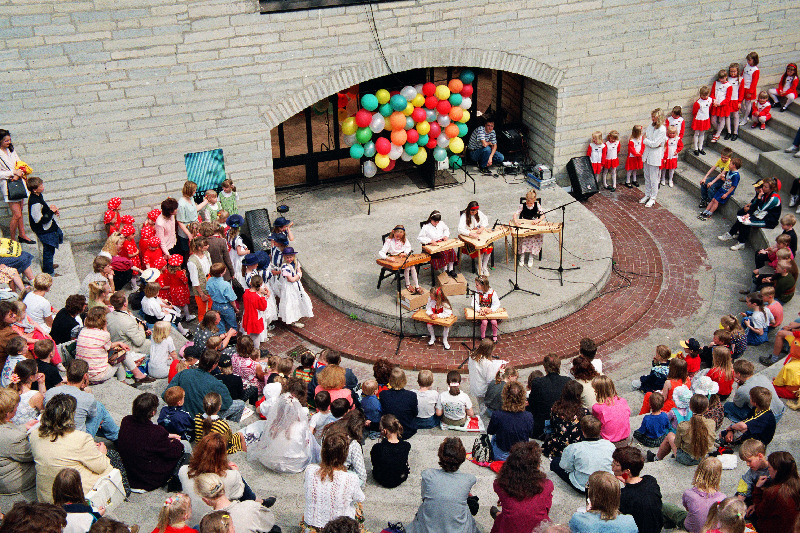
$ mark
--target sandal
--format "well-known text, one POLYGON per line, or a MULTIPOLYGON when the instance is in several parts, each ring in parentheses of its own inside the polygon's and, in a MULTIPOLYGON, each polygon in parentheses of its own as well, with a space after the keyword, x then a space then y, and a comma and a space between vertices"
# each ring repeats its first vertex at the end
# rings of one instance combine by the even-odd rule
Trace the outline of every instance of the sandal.
POLYGON ((719 138, 719 135, 714 135, 713 137, 712 135, 711 143, 717 143, 719 138))
POLYGON ((426 291, 420 286, 417 286, 415 290, 417 295, 424 295, 426 291))

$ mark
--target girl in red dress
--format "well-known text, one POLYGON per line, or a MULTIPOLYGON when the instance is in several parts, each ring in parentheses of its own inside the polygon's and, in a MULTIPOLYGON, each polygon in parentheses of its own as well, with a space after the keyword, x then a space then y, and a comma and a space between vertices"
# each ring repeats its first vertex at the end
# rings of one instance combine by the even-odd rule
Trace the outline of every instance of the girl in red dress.
POLYGON ((631 188, 634 186, 638 187, 637 171, 643 169, 643 159, 642 159, 644 147, 643 140, 642 125, 633 125, 632 132, 628 144, 628 152, 625 165, 626 173, 626 187, 631 188))
POLYGON ((252 339, 256 347, 260 347, 261 343, 266 341, 268 337, 267 330, 267 324, 264 319, 268 306, 268 302, 269 290, 260 275, 256 274, 250 278, 250 287, 244 292, 243 299, 243 313, 241 325, 242 330, 252 339))
POLYGON ((173 253, 170 257, 166 268, 158 279, 158 283, 162 286, 160 296, 171 304, 181 308, 185 321, 190 321, 197 317, 190 314, 188 306, 190 298, 188 280, 185 271, 181 270, 182 256, 173 253))
POLYGON ((602 174, 604 187, 612 192, 616 190, 617 170, 619 163, 618 155, 620 142, 619 141, 619 133, 615 130, 611 130, 607 136, 604 145, 605 158, 603 158, 603 169, 602 174), (611 188, 607 185, 607 176, 610 172, 612 180, 611 188))
POLYGON ((716 130, 711 140, 711 143, 717 143, 727 119, 729 120, 730 110, 730 105, 732 94, 732 87, 728 80, 728 70, 719 70, 717 80, 713 83, 711 91, 712 100, 711 113, 711 124, 716 130))
POLYGON ((147 248, 143 252, 143 266, 146 268, 157 268, 156 264, 158 260, 163 259, 163 252, 161 248, 161 240, 156 236, 151 236, 148 241, 147 248))
POLYGON ((134 225, 127 224, 122 226, 120 232, 125 239, 122 243, 118 252, 120 256, 130 259, 135 267, 141 268, 140 253, 135 241, 134 236, 136 232, 134 225))

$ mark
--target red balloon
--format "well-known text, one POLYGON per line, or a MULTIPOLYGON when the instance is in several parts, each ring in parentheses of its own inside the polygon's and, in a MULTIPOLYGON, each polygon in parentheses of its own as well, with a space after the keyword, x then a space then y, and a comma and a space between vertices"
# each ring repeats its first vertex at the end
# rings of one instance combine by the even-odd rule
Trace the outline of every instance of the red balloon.
POLYGON ((388 138, 383 137, 379 137, 375 142, 376 151, 380 154, 384 155, 388 155, 391 149, 391 143, 388 138))
POLYGON ((396 162, 395 160, 390 160, 390 164, 382 170, 387 172, 393 170, 395 166, 396 162))
POLYGON ((426 120, 426 114, 424 109, 420 108, 415 108, 411 115, 412 119, 417 123, 421 122, 426 120))
POLYGON ((337 105, 339 109, 345 108, 347 105, 349 101, 349 97, 345 94, 341 93, 337 93, 337 105))
POLYGON ((431 137, 430 141, 426 144, 427 149, 431 149, 436 148, 437 144, 437 140, 435 137, 431 137))
POLYGON ((470 84, 465 84, 460 92, 461 96, 467 98, 467 97, 471 97, 473 93, 473 86, 470 84))
POLYGON ((416 144, 419 139, 419 134, 417 130, 413 128, 412 129, 407 131, 407 142, 409 143, 416 144))
POLYGON ((422 92, 422 94, 427 97, 432 96, 435 94, 436 85, 432 82, 428 82, 423 85, 422 92))
POLYGON ((449 101, 445 100, 441 100, 437 105, 436 108, 440 115, 448 115, 451 108, 452 107, 449 101))
POLYGON ((428 109, 434 109, 439 101, 435 96, 428 96, 426 98, 424 106, 428 109))
POLYGON ((365 109, 361 109, 356 113, 355 118, 356 124, 361 128, 367 127, 370 125, 372 117, 372 113, 371 113, 365 109))
POLYGON ((441 131, 441 127, 439 123, 434 121, 430 123, 430 130, 428 134, 430 138, 435 139, 440 135, 441 131))

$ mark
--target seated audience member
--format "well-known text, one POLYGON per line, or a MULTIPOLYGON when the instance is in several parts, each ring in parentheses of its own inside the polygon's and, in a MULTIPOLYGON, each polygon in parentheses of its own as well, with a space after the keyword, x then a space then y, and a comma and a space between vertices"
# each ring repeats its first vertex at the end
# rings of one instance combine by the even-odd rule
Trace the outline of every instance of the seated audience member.
POLYGON ((579 346, 579 356, 581 356, 588 360, 594 367, 598 374, 603 374, 602 361, 596 357, 597 345, 591 338, 585 337, 581 339, 579 346))
POLYGON ((550 469, 563 480, 580 493, 584 493, 586 489, 586 484, 591 474, 597 471, 611 472, 612 454, 616 448, 613 443, 600 437, 601 431, 601 422, 595 416, 587 415, 581 419, 580 426, 584 440, 569 445, 565 448, 562 456, 551 458, 550 469))
POLYGON ((660 446, 657 455, 648 452, 648 460, 661 460, 671 452, 675 457, 678 463, 689 466, 697 465, 714 447, 715 441, 715 425, 714 421, 703 416, 708 407, 708 398, 700 394, 693 394, 690 399, 689 406, 691 413, 690 419, 678 422, 675 433, 669 432, 660 446))
MULTIPOLYGON (((682 385, 688 386, 691 380, 688 375, 688 364, 686 360, 676 357, 670 359, 668 373, 661 392, 664 399, 664 404, 662 409, 666 412, 670 411, 675 405, 673 398, 674 392, 676 388, 682 385)), ((649 400, 651 393, 646 393, 639 414, 645 414, 651 411, 649 404, 649 400)))
POLYGON ((553 483, 540 468, 541 460, 541 450, 536 442, 520 442, 513 446, 509 455, 501 467, 493 484, 494 490, 497 494, 501 510, 493 506, 489 511, 494 520, 492 533, 528 533, 538 527, 541 523, 549 520, 549 511, 552 505, 553 483))
POLYGON ((567 383, 571 381, 569 377, 560 375, 561 360, 557 354, 547 354, 543 361, 545 375, 531 380, 529 386, 530 390, 527 409, 533 416, 534 421, 533 436, 540 439, 549 428, 551 408, 561 398, 562 392, 567 383))
POLYGON ((82 324, 82 320, 80 316, 86 308, 86 297, 82 295, 70 295, 66 300, 64 307, 57 312, 54 319, 50 334, 54 342, 58 344, 63 344, 71 341, 77 338, 78 332, 82 324))
POLYGON ((178 434, 171 434, 163 427, 152 422, 159 404, 158 397, 151 393, 142 393, 133 400, 132 414, 124 417, 121 423, 116 447, 126 469, 131 487, 137 489, 148 491, 164 486, 173 477, 177 478, 177 470, 188 457, 188 441, 185 446, 178 434))
POLYGON ((196 439, 200 439, 210 432, 216 432, 221 434, 225 437, 228 447, 228 453, 232 454, 242 450, 246 451, 246 446, 243 434, 240 431, 234 434, 228 422, 220 418, 219 414, 221 403, 221 398, 219 394, 215 392, 209 392, 204 398, 204 412, 196 415, 194 419, 194 434, 196 439))
POLYGON ((417 396, 413 391, 405 389, 407 379, 404 371, 400 367, 395 367, 392 371, 389 380, 389 388, 380 393, 381 412, 384 414, 392 414, 397 417, 403 427, 403 434, 402 438, 406 440, 412 437, 416 433, 417 429, 415 424, 418 408, 417 396))
POLYGON ((329 365, 324 368, 315 376, 318 383, 314 390, 314 395, 323 390, 327 391, 331 397, 331 401, 341 398, 346 399, 352 405, 354 405, 352 391, 346 387, 346 370, 342 367, 338 365, 329 365))
POLYGON ((493 412, 487 431, 491 438, 494 460, 505 460, 508 456, 512 447, 519 442, 526 442, 532 437, 534 422, 532 414, 525 410, 525 392, 523 386, 517 382, 510 382, 503 388, 502 397, 502 409, 493 412))
POLYGON ((619 533, 637 533, 638 529, 635 521, 632 516, 620 513, 619 509, 621 494, 619 481, 612 473, 604 471, 596 471, 589 476, 586 492, 588 497, 588 506, 589 510, 585 512, 581 511, 574 513, 568 525, 573 533, 596 533, 600 531, 619 533))
MULTIPOLYGON (((632 388, 641 391, 645 393, 658 391, 662 390, 666 381, 669 368, 669 363, 671 356, 671 350, 665 345, 660 345, 656 347, 656 354, 652 360, 650 373, 632 381, 632 388)), ((694 342, 700 347, 696 340, 694 342)))
MULTIPOLYGON (((308 385, 308 389, 307 398, 313 398, 318 384, 319 373, 327 366, 333 365, 338 366, 341 364, 341 355, 338 351, 326 349, 321 352, 318 364, 321 366, 315 367, 315 373, 308 385)), ((356 389, 358 388, 358 380, 351 368, 345 368, 345 386, 350 390, 352 398, 357 401, 356 389)), ((387 383, 378 380, 379 385, 383 385, 387 383)), ((381 390, 379 386, 379 395, 381 390)))
POLYGON ((61 507, 48 503, 17 501, 3 518, 3 522, 0 526, 0 533, 28 533, 32 532, 43 533, 61 533, 67 525, 66 513, 61 507))
MULTIPOLYGON (((215 511, 224 511, 230 516, 233 529, 236 533, 271 533, 276 526, 274 514, 268 509, 255 501, 232 501, 226 496, 225 485, 221 477, 213 473, 205 473, 196 477, 194 481, 195 491, 202 497, 203 501, 215 511)), ((279 527, 276 531, 280 531, 279 527)))
POLYGON ((775 289, 771 286, 764 286, 760 292, 765 306, 770 312, 773 318, 769 325, 769 331, 772 331, 777 328, 781 327, 784 317, 783 307, 781 303, 775 299, 775 289))
POLYGON ((217 368, 220 356, 218 351, 206 349, 202 354, 196 368, 189 368, 175 375, 170 383, 170 387, 180 386, 185 392, 185 409, 193 417, 199 413, 204 413, 203 402, 205 395, 209 392, 217 392, 220 396, 222 401, 220 417, 238 422, 241 418, 245 405, 242 400, 233 400, 226 386, 210 373, 217 368))
POLYGON ((750 391, 750 402, 754 405, 755 411, 752 416, 742 421, 733 424, 720 435, 727 444, 735 445, 747 439, 752 438, 759 440, 766 446, 773 440, 776 427, 775 417, 770 408, 772 395, 766 387, 753 387, 750 391))
POLYGON ((366 424, 366 420, 362 412, 354 409, 349 411, 343 415, 341 419, 329 425, 324 431, 323 442, 330 435, 337 433, 345 435, 348 439, 348 454, 345 462, 345 466, 349 471, 354 473, 358 476, 362 489, 366 486, 367 474, 364 458, 363 447, 364 431, 366 424))
POLYGON ((63 394, 57 394, 46 404, 40 420, 40 425, 30 433, 29 438, 34 459, 36 464, 37 499, 43 502, 51 502, 53 482, 58 472, 67 467, 75 468, 80 474, 83 484, 84 494, 88 493, 99 479, 110 474, 113 468, 106 454, 105 444, 100 443, 96 444, 90 435, 81 431, 75 431, 74 416, 77 403, 74 397, 63 394))
POLYGON ((662 512, 662 498, 659 484, 653 476, 647 475, 639 476, 644 466, 644 457, 639 449, 631 446, 616 448, 612 456, 612 472, 622 484, 619 509, 620 513, 633 516, 640 533, 660 533, 664 522, 662 512))
POLYGON ((58 366, 52 362, 55 351, 55 343, 50 339, 39 339, 34 344, 33 354, 36 360, 38 371, 45 376, 45 388, 49 390, 61 384, 63 380, 60 374, 58 366))
POLYGON ((439 398, 436 405, 436 415, 441 418, 442 425, 455 426, 463 426, 474 414, 471 400, 468 395, 460 391, 461 375, 457 370, 453 370, 447 373, 448 390, 443 391, 439 394, 439 398))
POLYGON ((159 514, 158 523, 155 533, 195 533, 197 532, 185 524, 190 520, 192 516, 191 500, 186 494, 178 493, 172 496, 168 496, 162 506, 159 514))
POLYGON ((776 332, 773 348, 772 355, 760 356, 759 361, 766 366, 768 366, 778 361, 782 358, 782 354, 791 349, 792 345, 791 341, 793 341, 800 336, 800 316, 788 324, 784 326, 776 332))
POLYGON ((689 376, 693 376, 701 369, 703 362, 702 355, 702 349, 698 340, 693 337, 679 343, 684 350, 684 352, 679 352, 677 356, 684 359, 687 363, 687 371, 689 376))
POLYGON ((379 426, 381 417, 380 402, 376 395, 378 384, 374 379, 370 379, 363 382, 361 393, 361 403, 362 409, 367 419, 368 428, 372 431, 379 426))
POLYGON ((691 487, 684 492, 682 498, 682 506, 666 502, 663 505, 663 511, 665 526, 672 529, 679 528, 684 529, 691 533, 702 533, 709 511, 712 505, 725 499, 725 494, 719 491, 722 471, 722 463, 717 457, 706 457, 700 462, 695 471, 691 487))
MULTIPOLYGON (((415 421, 418 429, 429 429, 439 425, 439 420, 435 413, 439 394, 435 389, 431 389, 434 381, 433 373, 429 370, 421 370, 418 374, 417 382, 420 388, 415 392, 418 399, 418 410, 417 417, 415 421)), ((380 387, 380 383, 376 391, 376 398, 380 387)))
POLYGON ((757 481, 763 476, 769 476, 769 467, 766 457, 766 447, 761 441, 754 439, 748 439, 743 442, 740 448, 739 453, 740 458, 747 464, 748 468, 742 476, 736 487, 736 492, 735 496, 749 505, 752 505, 752 491, 757 481))
POLYGON ((795 530, 795 523, 800 513, 800 480, 795 460, 789 452, 783 451, 777 451, 770 454, 767 458, 769 474, 768 479, 762 477, 757 481, 753 490, 753 511, 748 515, 759 533, 783 533, 795 530))
POLYGON ((502 408, 502 391, 508 382, 513 381, 517 381, 519 376, 518 372, 512 365, 506 365, 505 367, 498 370, 493 380, 488 384, 484 399, 484 401, 487 411, 487 415, 491 417, 492 412, 502 408))
POLYGON ((20 400, 19 394, 15 390, 7 388, 0 388, 0 495, 16 494, 34 488, 36 479, 36 472, 33 457, 25 428, 16 425, 11 422, 20 400))
POLYGON ((440 469, 427 469, 423 471, 421 480, 422 502, 412 523, 405 528, 408 533, 438 533, 445 532, 478 533, 480 528, 471 514, 467 501, 472 488, 477 482, 476 476, 457 471, 466 458, 466 451, 460 438, 448 437, 439 445, 438 454, 440 469))
POLYGON ((174 386, 168 389, 164 394, 164 399, 167 405, 162 408, 158 418, 157 423, 165 428, 169 433, 179 435, 182 440, 190 440, 193 433, 193 421, 190 415, 183 408, 185 392, 181 387, 174 386))
POLYGON ((410 470, 408 459, 411 449, 410 443, 400 440, 402 433, 402 427, 394 415, 384 415, 381 419, 379 424, 382 440, 374 445, 370 451, 373 477, 378 484, 387 488, 394 488, 403 483, 408 477, 410 470))
POLYGON ((67 526, 65 528, 65 532, 78 532, 88 531, 95 522, 102 517, 106 509, 95 510, 88 504, 84 495, 80 473, 72 468, 65 468, 59 472, 54 481, 52 491, 54 504, 63 508, 66 513, 67 526))
POLYGON ((658 447, 672 428, 667 414, 662 411, 664 400, 663 395, 659 392, 654 392, 650 397, 649 402, 651 409, 651 413, 644 416, 640 428, 632 433, 635 439, 647 447, 658 447))
POLYGON ((784 414, 785 406, 775 391, 773 384, 767 376, 763 374, 754 375, 756 369, 751 361, 740 359, 733 364, 734 374, 734 379, 738 385, 731 401, 725 402, 724 407, 725 416, 733 422, 739 422, 748 418, 754 413, 754 407, 750 398, 750 391, 755 387, 762 387, 768 390, 771 394, 770 408, 777 423, 784 414))
POLYGON ((575 380, 583 386, 581 398, 583 407, 590 410, 596 402, 595 392, 591 384, 593 378, 600 375, 589 360, 581 356, 579 356, 573 359, 570 372, 575 380))
POLYGON ((592 385, 594 389, 597 403, 592 407, 592 414, 602 422, 601 437, 614 443, 616 447, 627 446, 630 442, 631 429, 630 424, 630 409, 626 400, 618 396, 613 381, 609 377, 603 375, 593 378, 592 385))
POLYGON ((710 378, 719 385, 718 393, 721 399, 725 401, 731 393, 734 380, 734 374, 730 348, 722 346, 713 347, 712 354, 712 366, 705 375, 710 378))
POLYGON ((111 441, 117 441, 119 428, 103 404, 97 401, 93 395, 85 390, 90 387, 88 377, 89 365, 85 360, 76 359, 69 363, 66 376, 66 383, 56 388, 50 389, 45 393, 44 400, 46 405, 56 394, 64 394, 72 396, 76 399, 77 405, 74 418, 75 429, 86 432, 93 437, 98 435, 111 441))
POLYGON ((580 422, 583 417, 590 414, 588 410, 584 408, 581 399, 584 388, 582 384, 574 380, 570 380, 564 387, 560 399, 552 406, 550 414, 550 433, 545 435, 543 450, 544 455, 551 458, 560 457, 567 446, 573 443, 583 440, 583 435, 580 428, 580 422))

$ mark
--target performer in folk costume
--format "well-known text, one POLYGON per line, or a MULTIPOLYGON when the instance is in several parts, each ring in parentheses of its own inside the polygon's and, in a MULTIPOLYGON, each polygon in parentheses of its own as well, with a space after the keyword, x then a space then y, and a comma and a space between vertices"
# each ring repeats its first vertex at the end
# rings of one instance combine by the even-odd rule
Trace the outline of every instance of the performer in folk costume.
MULTIPOLYGON (((540 222, 541 212, 535 189, 531 189, 526 193, 525 202, 520 205, 513 217, 513 224, 517 226, 520 219, 540 222)), ((527 263, 529 267, 533 267, 533 256, 539 253, 542 247, 543 237, 540 233, 539 235, 519 238, 517 253, 519 257, 518 262, 519 266, 524 266, 525 256, 527 256, 527 263)))
POLYGON ((281 301, 278 314, 284 323, 300 328, 305 327, 299 320, 305 317, 313 317, 312 303, 301 282, 302 270, 299 264, 295 262, 297 252, 291 247, 287 246, 283 251, 283 264, 281 268, 281 301))
MULTIPOLYGON (((459 221, 458 230, 459 235, 464 235, 476 238, 489 228, 489 218, 479 209, 479 205, 477 201, 473 200, 468 205, 466 209, 461 213, 459 221)), ((494 246, 488 246, 480 250, 476 250, 468 245, 467 249, 471 258, 476 258, 482 255, 481 262, 481 271, 488 276, 488 263, 494 246)))
MULTIPOLYGON (((249 254, 244 257, 242 269, 245 282, 243 287, 253 289, 252 280, 255 276, 259 277, 263 286, 262 291, 266 296, 267 300, 267 310, 261 314, 266 329, 269 329, 269 325, 278 318, 278 308, 274 293, 274 291, 269 290, 265 280, 269 274, 269 256, 266 252, 261 251, 249 254)), ((268 339, 272 335, 267 333, 263 336, 268 339)))
POLYGON ((789 63, 777 87, 768 89, 768 92, 774 103, 773 107, 778 107, 780 112, 784 112, 795 99, 797 96, 797 88, 798 84, 797 67, 795 63, 789 63), (785 98, 785 105, 780 106, 780 98, 785 98))
POLYGON ((766 122, 771 119, 771 105, 769 101, 768 94, 766 91, 761 91, 756 102, 753 104, 752 115, 754 121, 751 127, 755 128, 760 125, 760 129, 764 130, 766 127, 766 122))
MULTIPOLYGON (((382 248, 378 254, 381 258, 385 259, 391 256, 407 256, 411 254, 412 248, 407 236, 403 225, 396 225, 385 240, 382 248)), ((424 294, 424 290, 419 285, 416 268, 415 266, 407 266, 404 270, 405 279, 407 290, 412 294, 424 294)))
MULTIPOLYGON (((476 315, 485 315, 496 311, 500 306, 500 301, 498 295, 490 286, 488 277, 484 276, 478 276, 475 281, 476 285, 476 290, 473 296, 473 309, 477 310, 476 315)), ((481 339, 485 339, 486 331, 489 321, 492 325, 492 340, 496 343, 498 339, 498 321, 495 319, 482 319, 480 329, 481 335, 481 339)))
MULTIPOLYGON (((450 317, 453 314, 452 307, 447 297, 443 292, 441 287, 430 289, 429 298, 426 307, 426 314, 433 319, 450 317)), ((450 346, 448 342, 450 327, 442 326, 442 341, 444 348, 449 350, 450 346)), ((433 324, 428 323, 427 327, 430 337, 428 344, 433 345, 436 339, 433 324)))
POLYGON ((674 125, 667 128, 667 138, 665 146, 663 162, 661 167, 662 169, 661 186, 667 184, 673 188, 673 179, 674 171, 677 167, 677 161, 678 155, 683 148, 682 139, 677 134, 677 129, 674 125))
POLYGON ((605 155, 603 159, 603 168, 602 175, 604 187, 612 192, 616 190, 617 170, 619 163, 618 155, 620 142, 619 141, 619 133, 615 130, 611 130, 607 136, 604 148, 605 155), (612 178, 612 186, 609 188, 607 181, 607 174, 610 173, 612 178))
POLYGON ((280 282, 281 276, 281 269, 283 262, 283 252, 289 243, 286 235, 272 233, 269 237, 271 246, 270 253, 270 259, 269 272, 266 279, 268 286, 276 298, 280 298, 282 285, 280 282))
POLYGON ((710 127, 710 109, 713 102, 710 96, 710 89, 706 86, 702 86, 699 90, 699 97, 694 104, 692 112, 693 114, 692 128, 694 132, 693 139, 694 155, 707 154, 703 149, 703 144, 705 133, 710 127))
POLYGON ((723 128, 730 115, 730 103, 732 95, 732 89, 728 79, 728 71, 723 69, 718 72, 717 79, 713 84, 711 90, 712 101, 711 112, 711 125, 715 128, 715 132, 711 139, 711 143, 716 143, 720 136, 723 128))
POLYGON ((587 149, 587 155, 590 159, 595 180, 599 182, 603 167, 603 163, 606 158, 606 147, 603 141, 602 132, 600 131, 596 131, 592 133, 591 140, 587 149))
MULTIPOLYGON (((441 219, 441 214, 438 210, 434 210, 429 216, 427 222, 423 225, 417 238, 421 244, 426 245, 444 241, 450 238, 450 232, 449 228, 441 219)), ((456 249, 451 249, 436 253, 431 256, 431 267, 435 270, 444 269, 451 277, 455 278, 456 276, 454 265, 457 260, 457 254, 456 249)))
POLYGON ((742 106, 740 112, 741 116, 740 125, 745 124, 750 116, 752 105, 756 99, 758 82, 760 73, 758 68, 759 58, 757 52, 750 52, 746 57, 747 64, 742 71, 742 80, 740 85, 742 106))
POLYGON ((634 186, 638 187, 637 171, 643 169, 643 162, 642 157, 644 149, 643 140, 643 129, 641 125, 634 125, 628 143, 628 152, 625 165, 626 173, 626 187, 631 188, 634 186))
POLYGON ((685 129, 685 121, 682 115, 682 106, 675 106, 672 110, 670 115, 666 119, 665 124, 667 127, 671 126, 675 126, 678 131, 678 135, 681 139, 684 137, 685 129))
POLYGON ((738 63, 732 63, 728 69, 728 80, 731 87, 731 99, 729 103, 729 107, 730 115, 726 119, 727 132, 724 138, 728 140, 736 141, 738 138, 739 116, 741 104, 742 92, 741 77, 740 75, 741 69, 738 63))

